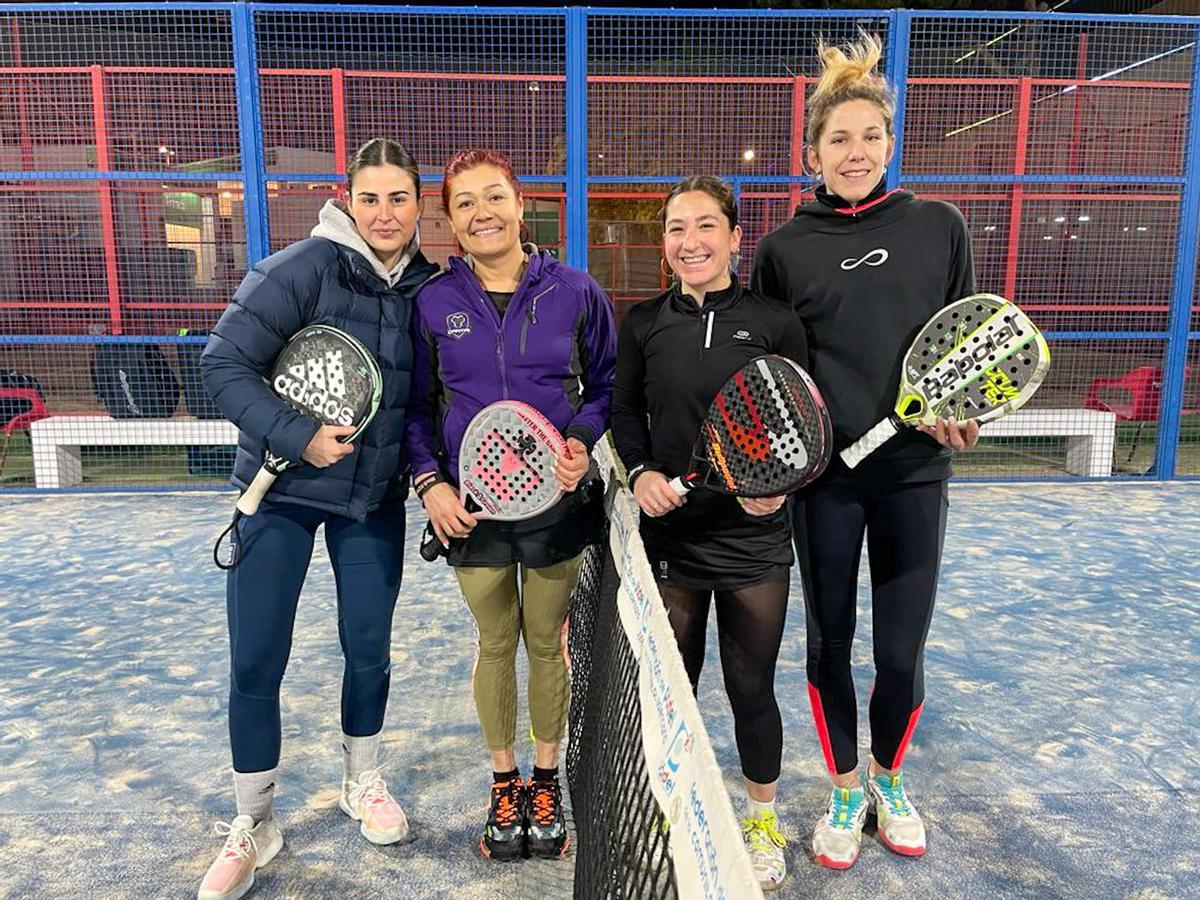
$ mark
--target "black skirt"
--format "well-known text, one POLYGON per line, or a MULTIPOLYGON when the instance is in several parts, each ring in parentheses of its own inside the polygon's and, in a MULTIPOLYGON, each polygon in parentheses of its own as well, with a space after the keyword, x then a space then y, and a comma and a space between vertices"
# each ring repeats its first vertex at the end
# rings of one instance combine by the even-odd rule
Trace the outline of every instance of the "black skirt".
POLYGON ((735 498, 698 489, 689 494, 685 504, 662 517, 640 516, 640 532, 656 579, 699 590, 732 590, 789 577, 788 571, 794 560, 791 538, 791 526, 786 504, 775 514, 756 517, 745 512, 735 498))
POLYGON ((593 462, 592 472, 578 486, 575 491, 565 494, 555 506, 535 518, 517 522, 479 521, 468 537, 461 539, 451 539, 447 557, 451 566, 499 567, 519 563, 531 568, 540 568, 561 563, 578 555, 587 546, 601 542, 607 536, 607 521, 604 508, 604 485, 593 462))

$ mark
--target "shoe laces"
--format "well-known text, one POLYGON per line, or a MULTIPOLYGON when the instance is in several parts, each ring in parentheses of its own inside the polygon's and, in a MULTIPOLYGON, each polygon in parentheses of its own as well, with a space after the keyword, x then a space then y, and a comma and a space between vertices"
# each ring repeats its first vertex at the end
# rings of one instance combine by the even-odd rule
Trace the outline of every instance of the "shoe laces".
POLYGON ((901 773, 898 772, 890 776, 881 774, 870 777, 887 804, 890 812, 896 816, 906 816, 911 815, 912 810, 905 791, 901 773))
POLYGON ((493 819, 496 825, 502 828, 508 828, 515 824, 520 817, 523 786, 519 778, 508 781, 494 783, 492 789, 492 803, 493 819))
POLYGON ((222 852, 222 856, 234 859, 247 858, 252 850, 257 854, 257 845, 251 830, 231 822, 216 822, 214 826, 215 833, 227 837, 222 852))
POLYGON ((531 787, 531 816, 535 823, 541 826, 552 826, 557 819, 561 804, 561 787, 557 781, 533 781, 531 787))
POLYGON ((390 801, 391 797, 384 780, 381 775, 381 766, 361 772, 357 779, 348 779, 347 792, 349 801, 352 806, 357 806, 361 803, 372 805, 379 805, 390 801))
POLYGON ((854 826, 854 819, 859 808, 865 802, 865 798, 860 791, 856 799, 852 789, 835 787, 832 791, 826 819, 828 826, 836 829, 851 830, 854 826))
POLYGON ((786 839, 778 827, 777 815, 772 812, 764 812, 757 816, 745 816, 742 821, 742 831, 746 844, 751 850, 763 853, 769 853, 773 847, 781 848, 787 845, 786 839))

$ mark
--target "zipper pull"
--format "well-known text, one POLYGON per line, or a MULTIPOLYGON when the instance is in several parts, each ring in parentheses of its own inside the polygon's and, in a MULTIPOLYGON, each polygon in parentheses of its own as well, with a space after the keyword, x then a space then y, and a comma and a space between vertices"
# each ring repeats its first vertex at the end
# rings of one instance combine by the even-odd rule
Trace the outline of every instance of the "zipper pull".
POLYGON ((705 337, 704 348, 709 350, 711 347, 711 340, 714 316, 716 314, 712 311, 708 311, 708 320, 705 337))

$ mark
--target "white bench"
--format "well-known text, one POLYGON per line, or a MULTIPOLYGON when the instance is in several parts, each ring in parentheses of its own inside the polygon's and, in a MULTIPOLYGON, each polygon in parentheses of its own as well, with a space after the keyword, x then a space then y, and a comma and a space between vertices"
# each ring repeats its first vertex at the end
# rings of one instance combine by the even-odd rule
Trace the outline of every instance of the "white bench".
POLYGON ((1067 471, 1072 474, 1093 477, 1111 477, 1115 440, 1116 416, 1111 412, 1075 408, 1071 409, 1023 409, 981 427, 981 437, 1034 437, 1067 436, 1067 471))
POLYGON ((41 488, 57 488, 80 484, 82 479, 81 447, 104 446, 184 445, 232 445, 237 443, 238 431, 232 423, 224 420, 170 419, 114 419, 108 416, 88 416, 60 415, 34 421, 30 428, 36 487, 41 488))

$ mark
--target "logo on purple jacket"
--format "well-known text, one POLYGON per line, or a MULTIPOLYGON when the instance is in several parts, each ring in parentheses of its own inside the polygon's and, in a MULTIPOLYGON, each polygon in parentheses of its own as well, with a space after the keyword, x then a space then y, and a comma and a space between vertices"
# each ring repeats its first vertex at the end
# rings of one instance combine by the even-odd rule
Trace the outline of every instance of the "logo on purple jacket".
POLYGON ((458 338, 471 333, 471 328, 468 314, 464 312, 455 312, 447 315, 446 320, 447 333, 449 337, 458 338))

